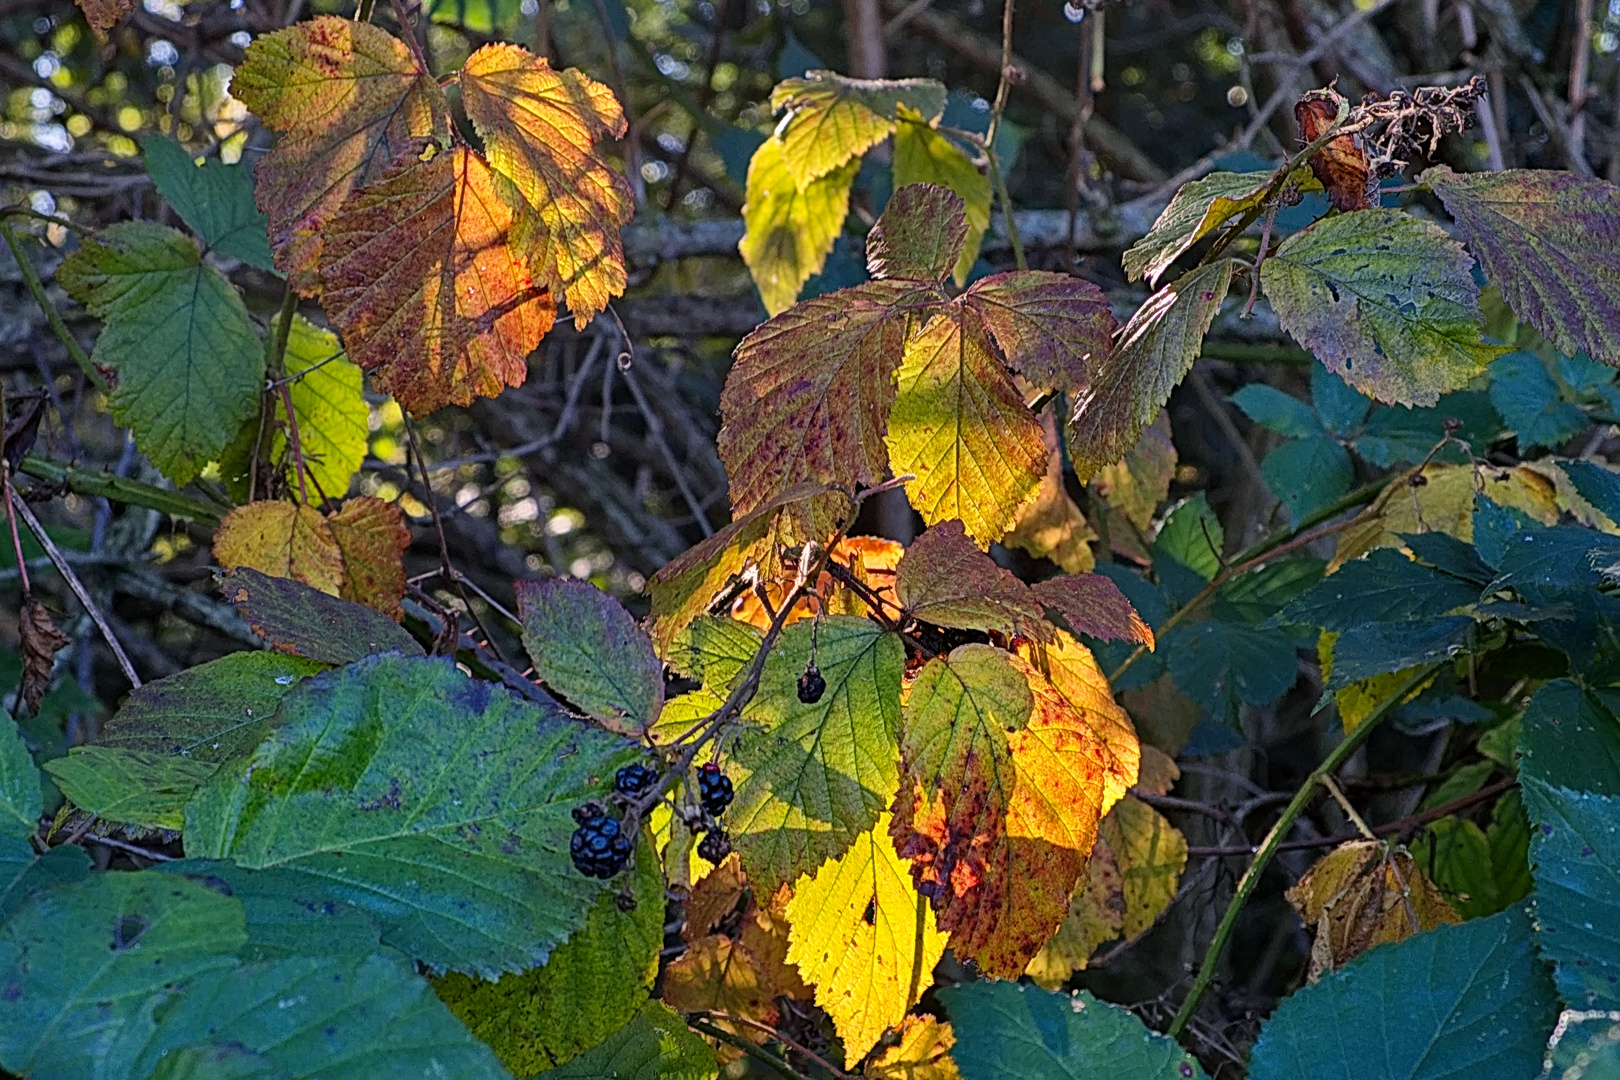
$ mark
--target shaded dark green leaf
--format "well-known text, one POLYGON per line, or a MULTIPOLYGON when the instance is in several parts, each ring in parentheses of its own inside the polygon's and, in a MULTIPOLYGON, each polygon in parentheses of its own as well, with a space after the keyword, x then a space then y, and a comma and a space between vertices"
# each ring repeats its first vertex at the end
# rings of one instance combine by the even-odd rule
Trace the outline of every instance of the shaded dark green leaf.
POLYGON ((1368 624, 1400 623, 1439 617, 1479 599, 1479 586, 1419 564, 1394 549, 1382 548, 1347 564, 1295 600, 1273 622, 1320 626, 1325 630, 1342 631, 1368 624))
POLYGON ((1451 657, 1467 647, 1474 624, 1469 616, 1453 616, 1421 621, 1359 625, 1345 631, 1335 645, 1335 665, 1326 689, 1335 690, 1364 679, 1451 657))
POLYGON ((1348 451, 1333 437, 1319 434, 1312 437, 1285 442, 1272 450, 1263 461, 1261 469, 1262 476, 1275 495, 1282 501, 1291 522, 1296 524, 1312 513, 1332 503, 1347 492, 1354 479, 1354 469, 1348 451))
POLYGON ((1559 992, 1569 1006, 1580 1009, 1620 1009, 1620 797, 1572 789, 1528 775, 1522 785, 1531 828, 1530 854, 1535 885, 1533 900, 1538 938, 1543 955, 1554 963, 1559 992))
POLYGON ((379 653, 396 651, 408 656, 424 656, 421 645, 397 624, 374 609, 327 594, 291 578, 273 577, 244 566, 221 574, 221 590, 253 628, 272 648, 283 653, 333 664, 343 664, 379 653))
POLYGON ((1274 387, 1263 383, 1249 383, 1232 395, 1232 401, 1255 423, 1285 437, 1307 438, 1324 434, 1323 424, 1312 407, 1274 387))
POLYGON ((1528 454, 1537 447, 1555 447, 1586 428, 1590 422, 1585 412, 1579 406, 1562 400, 1560 389, 1539 357, 1532 353, 1521 350, 1506 354, 1493 362, 1490 368, 1491 385, 1489 391, 1492 404, 1511 430, 1515 433, 1521 454, 1528 454))

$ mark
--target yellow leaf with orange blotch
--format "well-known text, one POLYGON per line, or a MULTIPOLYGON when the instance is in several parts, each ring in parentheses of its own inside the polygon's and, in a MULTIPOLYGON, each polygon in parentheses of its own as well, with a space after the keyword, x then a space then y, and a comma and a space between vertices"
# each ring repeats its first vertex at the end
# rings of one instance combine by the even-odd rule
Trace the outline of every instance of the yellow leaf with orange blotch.
POLYGON ((1071 685, 1065 694, 1025 660, 989 646, 972 644, 930 661, 916 677, 900 726, 903 775, 892 831, 900 856, 911 859, 920 892, 931 898, 939 923, 959 957, 975 959, 986 974, 1016 978, 1060 926, 1096 838, 1099 820, 1115 801, 1124 776, 1135 778, 1134 754, 1127 767, 1112 749, 1119 735, 1100 733, 1129 721, 1108 715, 1099 700, 1071 685))
POLYGON ((344 564, 342 552, 325 518, 315 508, 278 500, 260 500, 233 509, 223 520, 214 538, 213 557, 225 570, 246 566, 272 576, 296 579, 331 595, 338 595, 344 583, 344 564))
POLYGON ((385 177, 401 154, 423 138, 447 146, 450 134, 448 104, 431 74, 421 69, 405 43, 376 26, 333 16, 322 16, 255 39, 232 79, 231 90, 266 127, 282 133, 280 141, 259 161, 256 170, 257 204, 267 213, 275 262, 298 292, 311 296, 320 289, 319 267, 325 227, 354 192, 385 177))
POLYGON ((897 1044, 884 1048, 867 1063, 864 1072, 868 1080, 960 1080, 960 1074, 949 1052, 956 1041, 950 1024, 928 1015, 913 1015, 906 1018, 900 1030, 897 1044))
POLYGON ((497 193, 495 179, 481 156, 463 147, 420 161, 405 158, 399 171, 353 196, 326 228, 321 263, 325 307, 355 362, 372 373, 377 387, 394 395, 408 412, 421 417, 449 404, 469 405, 475 396, 496 396, 507 386, 521 385, 527 375, 527 358, 555 320, 555 302, 506 244, 513 212, 497 193))
POLYGON ((1344 843, 1317 862, 1285 895, 1303 921, 1316 929, 1307 976, 1312 982, 1376 945, 1399 941, 1441 925, 1462 921, 1405 848, 1372 839, 1344 843))
MULTIPOLYGON (((831 614, 867 615, 871 609, 867 597, 876 601, 885 614, 892 614, 900 609, 894 595, 896 578, 895 570, 906 549, 894 541, 868 535, 844 538, 832 549, 830 561, 864 587, 864 594, 845 584, 831 572, 822 571, 815 588, 802 595, 786 619, 787 624, 817 615, 831 614)), ((761 574, 758 586, 743 593, 735 600, 730 613, 731 617, 762 630, 768 629, 774 611, 792 587, 797 570, 796 564, 784 566, 776 575, 761 574), (770 610, 760 598, 761 592, 770 603, 770 610)))
POLYGON ((358 497, 348 500, 326 521, 342 554, 345 575, 340 597, 377 609, 399 622, 403 617, 402 600, 406 584, 403 557, 412 540, 400 510, 395 504, 373 497, 358 497))
POLYGON ((513 248, 522 252, 536 278, 566 299, 579 330, 626 288, 626 272, 619 228, 634 216, 634 194, 627 181, 594 151, 597 141, 622 137, 627 126, 620 104, 606 87, 575 70, 556 71, 544 60, 513 44, 491 44, 480 49, 467 59, 460 76, 461 95, 469 118, 484 140, 492 168, 516 190, 513 248))

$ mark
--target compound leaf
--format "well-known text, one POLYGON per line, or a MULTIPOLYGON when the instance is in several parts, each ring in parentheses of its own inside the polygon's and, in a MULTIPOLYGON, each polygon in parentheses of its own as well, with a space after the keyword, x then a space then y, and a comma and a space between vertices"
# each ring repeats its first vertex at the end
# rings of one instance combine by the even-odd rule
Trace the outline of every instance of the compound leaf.
POLYGON ((907 615, 938 626, 975 630, 993 630, 1045 640, 1052 637, 1052 629, 1045 621, 1042 605, 1030 588, 967 538, 962 522, 950 519, 930 528, 907 549, 896 570, 895 596, 907 615))
POLYGON ((419 68, 405 43, 370 23, 325 15, 280 31, 256 37, 232 79, 231 90, 266 126, 284 134, 257 166, 257 201, 269 216, 271 246, 292 287, 307 296, 320 291, 319 266, 325 228, 354 192, 383 178, 398 158, 424 138, 445 145, 449 140, 448 104, 431 74, 419 68))
POLYGON ((1216 172, 1183 185, 1154 223, 1149 233, 1124 252, 1122 262, 1129 279, 1133 281, 1145 277, 1152 286, 1181 254, 1231 219, 1257 205, 1272 178, 1269 172, 1230 173, 1216 172))
POLYGON ((197 163, 176 141, 153 135, 142 142, 143 163, 158 192, 209 249, 266 271, 275 269, 267 235, 268 221, 255 205, 250 169, 243 164, 227 165, 213 157, 197 163))
POLYGON ((1437 165, 1419 176, 1456 220, 1470 247, 1514 311, 1571 356, 1581 351, 1610 364, 1620 364, 1620 186, 1568 172, 1515 169, 1464 175, 1437 165))
POLYGON ((221 454, 237 429, 254 414, 265 370, 258 332, 236 290, 220 272, 204 263, 194 242, 173 229, 145 222, 115 223, 88 240, 59 267, 58 280, 66 291, 105 323, 91 359, 118 372, 110 403, 115 421, 132 429, 140 449, 172 480, 184 485, 221 454))
POLYGON ((946 87, 932 79, 884 80, 857 80, 824 70, 811 70, 802 77, 783 80, 772 90, 772 110, 788 112, 773 139, 795 187, 803 191, 814 181, 839 169, 894 132, 902 105, 931 125, 942 116, 946 102, 946 87))
POLYGON ((1478 296, 1467 253, 1436 225, 1397 210, 1358 210, 1331 217, 1287 238, 1261 269, 1261 281, 1284 329, 1353 387, 1388 403, 1434 405, 1441 394, 1465 386, 1502 350, 1482 342, 1478 296))
POLYGON ((554 71, 546 60, 512 44, 490 44, 470 55, 458 77, 466 113, 485 142, 490 165, 522 196, 514 225, 513 248, 522 251, 537 282, 565 298, 580 330, 627 285, 620 229, 635 214, 634 194, 628 182, 593 151, 596 141, 623 137, 628 124, 611 90, 576 70, 554 71))
POLYGON ((521 385, 527 375, 527 357, 555 321, 555 300, 507 243, 514 213, 500 195, 496 176, 477 153, 460 146, 424 161, 411 154, 402 155, 395 171, 351 196, 323 229, 320 271, 325 291, 323 305, 348 346, 351 359, 372 374, 379 389, 393 394, 410 414, 421 417, 449 404, 469 405, 476 396, 496 396, 507 386, 521 385))
POLYGON ((781 142, 768 138, 752 155, 747 174, 747 200, 743 208, 745 232, 738 249, 748 267, 768 313, 775 315, 792 306, 805 282, 821 269, 842 229, 858 162, 851 160, 800 188, 785 164, 781 142))
POLYGON ((649 638, 619 602, 588 582, 553 577, 542 581, 518 582, 516 590, 523 642, 539 679, 575 706, 620 733, 633 734, 646 730, 656 719, 664 699, 663 671, 649 638))

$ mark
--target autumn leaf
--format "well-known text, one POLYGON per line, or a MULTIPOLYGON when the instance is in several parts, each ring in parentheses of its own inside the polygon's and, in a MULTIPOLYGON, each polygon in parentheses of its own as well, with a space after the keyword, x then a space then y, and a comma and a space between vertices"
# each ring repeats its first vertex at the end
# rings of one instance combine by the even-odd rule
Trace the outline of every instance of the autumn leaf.
POLYGON ((958 301, 964 310, 975 314, 1011 368, 1035 385, 1077 394, 1086 390, 1111 350, 1111 338, 1118 327, 1105 296, 1095 284, 1071 275, 1037 271, 1020 271, 987 276, 974 283, 958 301))
MULTIPOLYGON (((1345 212, 1369 209, 1377 206, 1377 177, 1373 175, 1369 155, 1357 135, 1343 134, 1331 139, 1310 158, 1310 168, 1325 189, 1329 200, 1336 209, 1345 212)), ((1295 116, 1300 126, 1302 139, 1309 144, 1322 136, 1340 119, 1349 103, 1332 88, 1310 91, 1295 106, 1295 116)))
POLYGON ((511 44, 489 44, 473 53, 462 67, 459 82, 466 113, 485 142, 489 164, 522 198, 514 203, 513 249, 521 252, 537 282, 565 298, 580 330, 627 285, 620 229, 635 214, 634 194, 628 182, 593 151, 598 140, 622 138, 628 128, 621 108, 610 90, 576 70, 554 71, 546 60, 511 44))
POLYGON ((950 1053, 955 1040, 949 1023, 925 1014, 907 1016, 899 1031, 897 1043, 882 1048, 867 1063, 864 1074, 869 1080, 962 1080, 950 1053))
POLYGON ((1139 778, 1142 749, 1128 714, 1115 700, 1108 681, 1090 649, 1060 629, 1049 642, 1022 642, 1017 655, 1038 672, 1085 726, 1087 736, 1099 744, 1094 757, 1100 762, 1104 806, 1113 806, 1139 778))
MULTIPOLYGON (((906 549, 894 541, 878 537, 858 536, 841 539, 831 551, 829 558, 865 588, 866 594, 857 591, 824 569, 813 589, 806 590, 787 617, 787 624, 816 615, 837 614, 866 616, 872 609, 867 595, 876 597, 884 612, 896 612, 899 606, 894 597, 895 570, 906 549)), ((762 631, 769 627, 773 617, 771 612, 779 608, 797 573, 796 565, 790 575, 762 576, 759 586, 740 595, 731 608, 731 618, 748 624, 762 631), (761 598, 761 592, 770 603, 769 609, 761 598)))
POLYGON ((1233 265, 1231 259, 1222 259, 1184 275, 1149 298, 1119 333, 1111 353, 1102 363, 1087 390, 1079 396, 1071 422, 1070 445, 1076 474, 1086 481, 1104 467, 1119 461, 1136 443, 1140 434, 1157 416, 1173 390, 1190 369, 1199 354, 1203 339, 1230 287, 1233 265))
POLYGON ((825 863, 813 876, 801 877, 786 908, 790 942, 787 957, 815 989, 816 1002, 831 1016, 849 1061, 864 1057, 888 1027, 898 1024, 931 983, 933 970, 943 953, 947 939, 934 926, 933 915, 914 887, 907 867, 897 856, 889 836, 890 815, 883 814, 871 831, 861 836, 843 856, 825 863))
POLYGON ((803 190, 813 181, 845 165, 893 133, 903 105, 931 124, 941 118, 946 102, 946 88, 932 79, 884 80, 857 80, 823 70, 811 70, 802 77, 782 80, 772 91, 772 110, 787 112, 772 141, 780 141, 782 159, 796 187, 803 190))
POLYGON ((896 570, 895 595, 906 616, 939 626, 973 630, 992 630, 1044 640, 1052 637, 1052 628, 1045 621, 1043 608, 1029 587, 968 539, 961 521, 950 520, 931 527, 908 548, 896 570))
MULTIPOLYGON (((893 182, 897 198, 909 185, 926 184, 949 190, 963 201, 962 236, 953 244, 941 243, 928 275, 938 279, 949 272, 959 286, 963 284, 978 257, 983 238, 989 226, 992 196, 990 181, 973 163, 960 146, 922 120, 919 115, 902 108, 902 119, 896 128, 894 138, 893 182)), ((923 277, 922 273, 908 273, 884 267, 892 276, 923 277)), ((869 268, 873 276, 884 276, 870 260, 870 239, 869 234, 869 268)), ((934 215, 932 220, 939 221, 945 215, 934 215)))
POLYGON ((1151 425, 1143 429, 1136 443, 1121 460, 1097 470, 1091 485, 1106 504, 1139 532, 1147 531, 1159 505, 1166 500, 1179 458, 1172 439, 1167 409, 1161 410, 1151 425))
POLYGON ((969 232, 964 202, 960 194, 936 183, 910 183, 897 189, 884 212, 867 236, 866 257, 869 272, 875 279, 906 279, 934 284, 941 283, 957 261, 969 232))
POLYGON ((1328 218, 1287 238, 1261 268, 1261 283, 1284 329, 1353 387, 1382 401, 1433 406, 1442 393, 1463 387, 1503 350, 1482 341, 1478 297, 1468 254, 1436 225, 1396 210, 1361 210, 1328 218))
POLYGON ((108 38, 108 31, 117 25, 135 6, 134 0, 78 0, 87 22, 95 34, 98 41, 105 42, 108 38))
POLYGON ((767 313, 777 315, 792 306, 805 282, 821 269, 844 225, 850 192, 859 164, 854 160, 801 187, 796 184, 783 159, 781 144, 772 138, 759 145, 750 162, 747 178, 747 200, 743 208, 745 232, 738 249, 756 284, 767 313))
POLYGON ((1098 573, 1064 575, 1036 583, 1031 590, 1037 600, 1060 615, 1073 631, 1103 640, 1120 640, 1155 647, 1153 631, 1111 579, 1098 573))
POLYGON ((401 603, 406 587, 403 558, 410 545, 411 536, 398 505, 374 497, 360 496, 346 501, 325 522, 343 558, 343 581, 339 594, 342 598, 371 607, 399 621, 404 618, 401 603))
POLYGON ((1090 571, 1096 563, 1091 544, 1097 537, 1084 515, 1065 489, 1063 459, 1056 420, 1050 410, 1045 410, 1040 417, 1047 454, 1047 466, 1035 498, 1022 507, 1010 530, 1001 540, 1005 546, 1022 550, 1035 557, 1049 559, 1065 571, 1075 573, 1090 571))
POLYGON ((1469 246, 1514 311, 1571 356, 1581 351, 1612 365, 1620 365, 1620 186, 1567 172, 1516 169, 1460 176, 1445 166, 1435 166, 1418 177, 1453 215, 1469 246))
POLYGON ((1155 287, 1160 276, 1187 250, 1231 219, 1257 206, 1273 176, 1268 172, 1216 172, 1182 185, 1154 223, 1150 232, 1122 254, 1122 264, 1130 280, 1146 279, 1155 287))
POLYGON ((261 500, 235 508, 224 518, 215 535, 213 550, 215 561, 225 569, 247 567, 275 577, 293 578, 333 596, 339 595, 345 581, 343 554, 326 520, 316 508, 278 500, 261 500))
POLYGON ((319 267, 325 230, 343 204, 359 189, 383 179, 397 160, 424 140, 449 144, 448 102, 429 73, 420 69, 405 43, 369 23, 332 16, 322 16, 254 39, 232 79, 231 90, 266 127, 282 133, 282 138, 257 164, 258 205, 269 215, 271 244, 277 263, 297 291, 310 296, 320 290, 319 267))
POLYGON ((325 228, 321 264, 325 308, 348 346, 351 359, 373 374, 378 388, 393 394, 412 415, 423 416, 449 404, 469 405, 475 396, 496 396, 507 386, 521 385, 527 375, 527 359, 556 317, 553 297, 533 282, 523 261, 512 254, 507 241, 513 213, 497 193, 496 180, 481 157, 464 147, 420 161, 402 157, 398 171, 352 196, 325 228))
POLYGON ((20 694, 29 714, 36 714, 48 688, 57 652, 71 644, 71 640, 56 627, 47 609, 38 599, 28 598, 24 602, 19 619, 20 647, 23 664, 20 694))
POLYGON ((1412 471, 1404 481, 1389 484, 1355 522, 1341 534, 1329 571, 1378 547, 1404 547, 1403 534, 1439 531, 1471 543, 1476 491, 1499 505, 1516 509, 1545 525, 1556 523, 1560 512, 1555 484, 1537 471, 1522 465, 1499 469, 1488 466, 1438 464, 1412 471))
POLYGON ((1317 862, 1285 895, 1304 922, 1315 929, 1308 976, 1312 982, 1376 945, 1399 941, 1439 926, 1462 921, 1404 848, 1371 839, 1344 843, 1317 862))

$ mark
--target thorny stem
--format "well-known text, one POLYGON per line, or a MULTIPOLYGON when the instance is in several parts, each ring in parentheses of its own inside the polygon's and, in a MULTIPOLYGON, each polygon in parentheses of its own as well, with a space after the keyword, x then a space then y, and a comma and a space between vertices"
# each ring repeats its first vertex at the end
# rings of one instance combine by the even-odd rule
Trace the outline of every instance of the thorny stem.
POLYGON ((993 104, 985 141, 987 147, 993 145, 1011 88, 1013 44, 1012 36, 1014 20, 1014 0, 1003 0, 1002 53, 997 92, 993 104))
POLYGON ((309 496, 305 477, 306 469, 296 417, 288 385, 283 382, 279 384, 279 395, 286 414, 289 447, 292 452, 302 503, 309 505, 309 496))
POLYGON ((147 508, 179 518, 205 524, 216 524, 222 515, 205 503, 186 495, 106 472, 88 469, 32 454, 23 457, 17 471, 47 483, 61 484, 78 493, 147 508))
POLYGON ((711 1018, 750 1027, 769 1036, 823 1068, 835 1078, 850 1078, 850 1074, 836 1067, 823 1057, 802 1044, 784 1035, 777 1029, 748 1017, 719 1012, 708 1012, 703 1015, 703 1019, 711 1018))
POLYGON ((786 1080, 809 1080, 776 1055, 753 1043, 695 1016, 686 1018, 687 1025, 693 1029, 732 1046, 758 1061, 786 1080))
POLYGON ((32 263, 26 256, 9 222, 0 216, 0 230, 29 291, 46 316, 53 331, 87 379, 102 392, 109 391, 109 384, 70 332, 48 297, 32 263))
POLYGON ((1332 750, 1323 761, 1305 780, 1265 838, 1238 884, 1204 956, 1193 984, 1166 1032, 1173 1039, 1183 1032, 1214 977, 1218 963, 1243 908, 1259 882, 1265 869, 1294 824, 1316 793, 1317 788, 1359 748, 1394 707, 1441 669, 1443 662, 1425 667, 1406 680, 1332 750))

